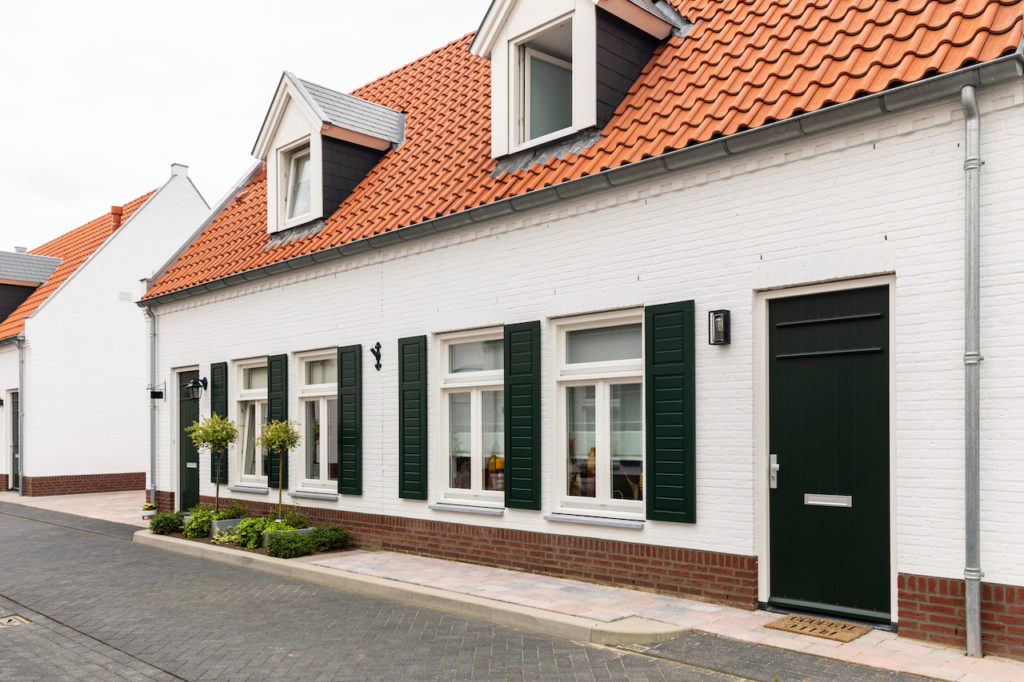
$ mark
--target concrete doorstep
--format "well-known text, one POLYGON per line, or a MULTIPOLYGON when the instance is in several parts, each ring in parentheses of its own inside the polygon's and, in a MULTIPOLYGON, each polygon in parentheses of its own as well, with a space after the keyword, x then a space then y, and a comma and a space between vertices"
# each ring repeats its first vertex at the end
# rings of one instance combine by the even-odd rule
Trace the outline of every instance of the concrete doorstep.
POLYGON ((421 607, 440 610, 573 640, 608 645, 647 644, 665 641, 686 634, 689 630, 675 625, 636 616, 605 622, 423 586, 317 566, 300 561, 263 556, 214 545, 154 534, 147 529, 134 533, 134 542, 197 557, 250 568, 268 573, 377 597, 395 600, 421 607))

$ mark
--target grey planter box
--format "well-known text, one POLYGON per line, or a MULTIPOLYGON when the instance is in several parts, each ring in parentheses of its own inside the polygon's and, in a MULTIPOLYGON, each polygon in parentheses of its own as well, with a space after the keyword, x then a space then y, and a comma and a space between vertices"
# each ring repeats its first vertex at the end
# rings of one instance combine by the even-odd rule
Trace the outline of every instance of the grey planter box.
MULTIPOLYGON (((272 531, 272 533, 306 534, 310 533, 313 529, 313 527, 304 528, 293 530, 282 530, 272 531)), ((266 533, 268 534, 263 535, 262 545, 260 546, 266 547, 268 538, 271 533, 266 533)))
POLYGON ((225 530, 229 530, 235 527, 240 523, 242 519, 237 519, 213 520, 211 524, 210 537, 215 536, 218 531, 225 530))

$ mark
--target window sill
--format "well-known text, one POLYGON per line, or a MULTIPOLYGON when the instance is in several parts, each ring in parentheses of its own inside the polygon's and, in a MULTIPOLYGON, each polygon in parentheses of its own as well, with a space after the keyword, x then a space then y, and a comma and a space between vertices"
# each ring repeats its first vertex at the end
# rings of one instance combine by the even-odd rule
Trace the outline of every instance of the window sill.
POLYGON ((432 510, 466 513, 473 513, 494 516, 503 516, 505 509, 502 507, 496 507, 480 506, 467 504, 445 503, 441 502, 427 505, 432 510))
POLYGON ((544 516, 543 518, 548 521, 564 523, 571 523, 588 525, 634 529, 643 529, 645 522, 642 520, 637 520, 585 515, 560 513, 553 513, 544 516))
POLYGON ((227 487, 229 491, 234 492, 263 495, 269 495, 270 490, 269 487, 264 486, 240 484, 227 487))
POLYGON ((337 501, 339 498, 339 494, 326 491, 302 490, 296 490, 291 493, 291 497, 296 498, 311 499, 333 501, 337 501))

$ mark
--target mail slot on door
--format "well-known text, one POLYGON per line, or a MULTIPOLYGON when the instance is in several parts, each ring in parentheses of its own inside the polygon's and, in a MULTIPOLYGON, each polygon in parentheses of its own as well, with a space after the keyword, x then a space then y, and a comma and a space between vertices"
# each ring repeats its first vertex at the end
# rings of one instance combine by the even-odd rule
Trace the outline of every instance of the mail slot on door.
POLYGON ((812 506, 843 507, 849 508, 852 507, 852 496, 844 495, 812 494, 804 494, 804 504, 812 506))
POLYGON ((187 462, 186 465, 187 468, 198 468, 198 462, 187 462))

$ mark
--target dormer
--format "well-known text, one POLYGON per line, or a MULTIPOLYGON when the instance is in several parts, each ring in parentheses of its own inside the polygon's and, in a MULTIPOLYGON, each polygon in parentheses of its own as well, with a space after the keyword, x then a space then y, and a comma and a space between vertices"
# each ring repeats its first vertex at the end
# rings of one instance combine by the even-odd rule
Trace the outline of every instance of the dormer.
POLYGON ((470 53, 491 60, 492 157, 498 158, 551 143, 588 129, 603 128, 660 43, 682 25, 682 20, 667 3, 644 0, 494 0, 472 42, 470 53))
POLYGON ((404 142, 404 114, 350 95, 334 91, 298 78, 286 71, 282 77, 252 153, 267 165, 267 224, 269 233, 305 226, 330 216, 384 155, 404 142))

